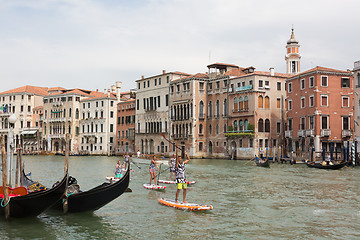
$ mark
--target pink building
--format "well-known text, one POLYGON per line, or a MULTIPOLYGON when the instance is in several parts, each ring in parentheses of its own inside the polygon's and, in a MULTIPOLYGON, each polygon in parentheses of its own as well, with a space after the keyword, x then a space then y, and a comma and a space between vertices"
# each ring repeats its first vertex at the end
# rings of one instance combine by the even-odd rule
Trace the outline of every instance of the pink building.
POLYGON ((287 145, 289 149, 307 151, 314 145, 316 151, 320 151, 324 148, 328 150, 329 144, 334 143, 338 149, 342 146, 343 142, 352 139, 353 135, 354 120, 353 107, 353 77, 351 71, 342 71, 318 66, 287 79, 287 131, 284 133, 287 138, 287 145))

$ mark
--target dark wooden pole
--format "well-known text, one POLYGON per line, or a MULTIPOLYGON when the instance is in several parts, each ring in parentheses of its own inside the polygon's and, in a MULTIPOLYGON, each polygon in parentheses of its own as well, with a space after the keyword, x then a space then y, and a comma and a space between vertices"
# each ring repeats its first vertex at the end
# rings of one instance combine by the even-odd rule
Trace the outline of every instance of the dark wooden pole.
POLYGON ((9 201, 9 192, 7 178, 7 169, 6 160, 5 141, 4 136, 1 136, 2 155, 2 167, 3 171, 2 172, 3 182, 3 186, 4 202, 1 204, 6 204, 5 209, 5 219, 8 220, 10 216, 10 208, 8 203, 9 201))

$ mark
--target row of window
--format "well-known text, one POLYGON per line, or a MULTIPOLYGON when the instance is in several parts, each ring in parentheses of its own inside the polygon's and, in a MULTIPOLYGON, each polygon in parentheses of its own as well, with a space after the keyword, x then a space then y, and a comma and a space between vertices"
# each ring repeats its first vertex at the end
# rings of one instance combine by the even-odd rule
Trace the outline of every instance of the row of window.
POLYGON ((132 116, 126 116, 118 117, 117 122, 118 126, 120 123, 121 125, 128 124, 134 124, 135 122, 135 115, 130 115, 132 116))
MULTIPOLYGON (((314 129, 315 129, 315 116, 311 115, 311 116, 304 117, 300 117, 300 121, 299 130, 314 129), (309 120, 307 121, 306 122, 306 117, 309 120), (306 124, 307 122, 308 124, 308 125, 306 124)), ((320 117, 321 129, 330 129, 330 116, 328 115, 321 115, 320 117)), ((341 117, 342 121, 342 130, 350 130, 350 117, 348 116, 343 116, 341 117)), ((287 129, 291 131, 292 129, 293 131, 293 119, 291 118, 288 119, 287 129)))
MULTIPOLYGON (((156 109, 161 107, 161 96, 156 96, 158 97, 154 97, 144 98, 143 101, 143 109, 146 111, 151 111, 156 110, 156 109)), ((168 106, 169 104, 169 95, 165 95, 165 106, 168 106)), ((141 109, 140 108, 140 99, 137 99, 137 110, 141 109)))
MULTIPOLYGON (((325 107, 329 106, 328 99, 329 98, 328 95, 323 94, 321 95, 320 96, 320 105, 321 107, 325 107)), ((350 105, 350 97, 348 96, 342 96, 342 107, 344 107, 348 108, 350 105)), ((305 108, 306 106, 306 97, 304 96, 303 95, 300 99, 300 108, 305 108)), ((314 95, 310 95, 309 98, 309 107, 314 107, 315 105, 314 95)), ((292 99, 289 99, 288 102, 288 110, 292 110, 293 108, 293 103, 292 99)))
MULTIPOLYGON (((141 84, 145 90, 145 88, 150 88, 153 83, 153 87, 154 86, 159 86, 162 84, 162 78, 161 77, 153 79, 153 82, 152 84, 150 80, 144 81, 143 81, 142 85, 139 81, 138 86, 138 90, 141 89, 141 84)), ((166 76, 166 82, 169 83, 170 79, 170 77, 168 76, 166 76)))
MULTIPOLYGON (((69 96, 71 97, 65 97, 49 98, 44 98, 43 100, 44 104, 49 103, 47 102, 52 103, 69 102, 71 102, 73 101, 73 97, 69 96)), ((75 97, 75 100, 78 102, 80 102, 80 97, 75 97)))
MULTIPOLYGON (((8 101, 15 101, 16 99, 16 95, 10 96, 12 95, 8 96, 8 101)), ((31 101, 31 97, 33 96, 29 95, 21 95, 21 100, 24 100, 26 96, 28 97, 28 101, 31 101)), ((6 101, 6 97, 4 95, 1 99, 0 97, 0 103, 2 99, 3 103, 4 102, 6 101)))
MULTIPOLYGON (((82 125, 82 133, 104 132, 104 125, 102 124, 98 124, 90 123, 92 124, 82 125), (87 127, 86 130, 88 131, 85 131, 85 127, 87 127)), ((114 128, 113 124, 110 124, 109 126, 109 130, 110 132, 114 132, 114 128)))
MULTIPOLYGON (((91 102, 87 102, 89 103, 83 103, 83 109, 86 109, 86 105, 88 109, 89 107, 89 109, 93 107, 92 106, 91 102)), ((100 105, 98 101, 95 102, 95 107, 99 107, 100 105)), ((114 101, 110 101, 110 106, 113 107, 114 105, 114 101)), ((101 107, 104 107, 104 101, 99 102, 101 103, 101 107)))
MULTIPOLYGON (((350 78, 346 78, 345 77, 341 78, 341 88, 350 88, 350 78)), ((321 76, 320 86, 323 87, 328 87, 328 76, 321 76)), ((308 80, 308 86, 309 88, 313 88, 315 85, 315 81, 314 76, 310 76, 308 80)), ((300 80, 300 89, 303 90, 306 88, 306 80, 305 78, 300 80)), ((291 93, 293 89, 292 84, 294 84, 290 82, 289 84, 288 82, 288 92, 291 93)))

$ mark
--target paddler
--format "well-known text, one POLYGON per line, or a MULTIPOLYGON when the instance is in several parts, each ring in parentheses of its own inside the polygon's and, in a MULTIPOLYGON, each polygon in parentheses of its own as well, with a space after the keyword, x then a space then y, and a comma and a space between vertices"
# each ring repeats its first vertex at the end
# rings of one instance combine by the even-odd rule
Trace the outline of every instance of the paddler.
POLYGON ((150 180, 150 186, 153 178, 156 186, 157 184, 156 171, 155 166, 159 171, 159 168, 156 161, 156 156, 153 156, 153 159, 152 159, 149 167, 150 177, 151 175, 150 180))
POLYGON ((171 178, 174 173, 175 176, 175 172, 176 158, 176 154, 173 154, 173 156, 169 161, 168 163, 170 167, 170 174, 169 181, 171 181, 171 178))
POLYGON ((189 156, 188 155, 186 151, 185 154, 185 155, 187 159, 184 162, 181 156, 178 156, 177 161, 176 159, 175 171, 177 187, 177 189, 175 201, 178 202, 178 196, 180 192, 181 189, 183 189, 183 203, 187 203, 185 200, 186 196, 187 184, 185 172, 185 164, 187 164, 190 160, 189 156))

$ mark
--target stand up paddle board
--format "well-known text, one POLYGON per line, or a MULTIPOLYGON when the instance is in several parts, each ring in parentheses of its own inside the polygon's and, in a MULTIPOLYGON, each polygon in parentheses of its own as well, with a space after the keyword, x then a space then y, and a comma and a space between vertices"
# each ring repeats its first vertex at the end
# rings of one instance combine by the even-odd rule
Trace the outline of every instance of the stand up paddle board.
MULTIPOLYGON (((176 184, 176 181, 161 180, 158 180, 159 183, 170 184, 176 184)), ((197 182, 195 181, 187 181, 188 186, 189 185, 194 184, 197 182)))
POLYGON ((166 189, 166 186, 163 186, 151 184, 152 185, 148 184, 143 184, 144 188, 149 189, 162 190, 166 189))
POLYGON ((173 207, 178 209, 194 211, 199 211, 212 210, 214 206, 210 205, 203 205, 191 203, 188 203, 176 202, 173 200, 161 198, 162 199, 158 199, 159 203, 164 205, 166 206, 173 207))

